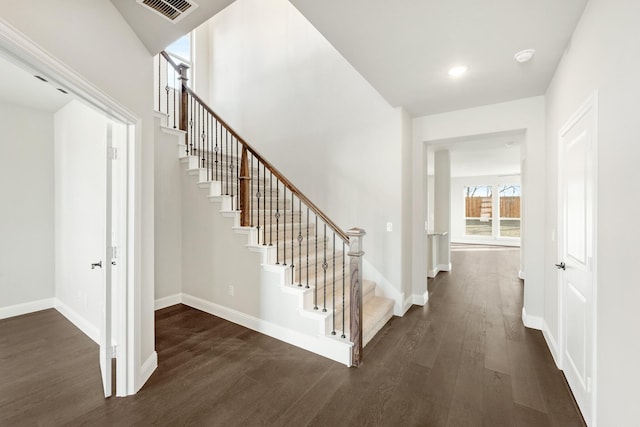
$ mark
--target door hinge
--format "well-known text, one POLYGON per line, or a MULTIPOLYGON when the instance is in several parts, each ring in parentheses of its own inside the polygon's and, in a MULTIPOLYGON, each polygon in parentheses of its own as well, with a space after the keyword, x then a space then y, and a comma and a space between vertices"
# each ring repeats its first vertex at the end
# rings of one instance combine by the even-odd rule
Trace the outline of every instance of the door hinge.
POLYGON ((112 160, 117 160, 118 158, 118 148, 116 147, 109 147, 108 152, 109 150, 109 155, 112 160))
POLYGON ((118 251, 116 246, 112 246, 114 247, 111 247, 111 258, 113 259, 117 259, 118 251))

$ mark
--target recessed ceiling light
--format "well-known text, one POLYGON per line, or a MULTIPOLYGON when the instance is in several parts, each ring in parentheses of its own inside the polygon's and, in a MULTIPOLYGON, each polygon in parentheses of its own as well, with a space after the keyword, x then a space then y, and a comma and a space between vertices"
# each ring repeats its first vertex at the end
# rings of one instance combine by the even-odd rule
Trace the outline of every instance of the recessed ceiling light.
POLYGON ((514 56, 515 60, 520 63, 524 63, 530 61, 533 57, 535 53, 535 49, 527 49, 516 53, 514 56))
POLYGON ((448 72, 449 76, 454 77, 459 77, 466 73, 468 71, 469 67, 464 65, 458 65, 460 66, 455 66, 451 68, 448 72))

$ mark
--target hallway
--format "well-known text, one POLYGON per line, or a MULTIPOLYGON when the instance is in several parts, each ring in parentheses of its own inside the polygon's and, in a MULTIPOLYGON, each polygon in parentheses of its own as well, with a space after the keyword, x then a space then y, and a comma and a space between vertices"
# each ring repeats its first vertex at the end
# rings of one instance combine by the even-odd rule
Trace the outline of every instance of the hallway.
POLYGON ((441 273, 429 283, 430 300, 426 308, 415 306, 402 318, 393 318, 365 349, 365 365, 352 369, 180 304, 155 313, 159 367, 136 397, 102 400, 97 367, 97 349, 86 349, 90 342, 71 325, 53 319, 61 316, 52 310, 0 321, 0 350, 2 381, 0 388, 0 425, 207 425, 286 425, 349 426, 358 425, 407 426, 579 426, 583 425, 559 371, 555 367, 540 332, 523 328, 520 318, 522 286, 517 277, 519 249, 458 247, 452 253, 454 269, 452 273, 441 273), (43 340, 52 324, 57 334, 67 329, 63 342, 49 343, 39 358, 8 351, 15 346, 29 351, 35 347, 20 340, 43 340), (48 376, 47 357, 65 367, 48 376), (65 401, 49 399, 56 395, 69 396, 65 401), (64 363, 71 356, 76 362, 72 368, 64 363), (69 389, 71 378, 78 382, 71 394, 69 389), (38 316, 47 321, 34 328, 38 316), (67 349, 77 345, 75 355, 67 349), (24 375, 33 381, 25 385, 24 375), (75 358, 81 348, 83 358, 75 358), (17 333, 23 327, 27 334, 17 333))

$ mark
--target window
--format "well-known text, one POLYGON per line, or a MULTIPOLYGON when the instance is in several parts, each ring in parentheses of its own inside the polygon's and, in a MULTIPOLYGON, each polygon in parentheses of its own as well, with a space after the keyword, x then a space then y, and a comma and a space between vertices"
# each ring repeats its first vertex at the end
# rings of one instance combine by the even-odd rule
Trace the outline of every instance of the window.
MULTIPOLYGON (((187 73, 187 78, 191 80, 192 70, 191 39, 191 34, 187 34, 168 46, 165 50, 176 64, 184 63, 184 64, 189 66, 187 73)), ((172 67, 168 67, 167 72, 167 78, 168 86, 175 89, 180 87, 180 83, 179 76, 172 67)), ((193 83, 190 81, 190 87, 193 87, 193 83)))
POLYGON ((470 236, 517 238, 521 236, 520 226, 521 218, 521 188, 519 184, 500 184, 496 185, 472 185, 464 187, 465 207, 465 235, 470 236))
POLYGON ((464 188, 465 194, 465 203, 466 235, 481 236, 492 236, 493 207, 492 186, 482 185, 478 186, 467 186, 464 188))
POLYGON ((500 222, 499 235, 505 237, 520 237, 520 208, 521 204, 520 189, 521 191, 520 185, 499 185, 500 209, 500 222))

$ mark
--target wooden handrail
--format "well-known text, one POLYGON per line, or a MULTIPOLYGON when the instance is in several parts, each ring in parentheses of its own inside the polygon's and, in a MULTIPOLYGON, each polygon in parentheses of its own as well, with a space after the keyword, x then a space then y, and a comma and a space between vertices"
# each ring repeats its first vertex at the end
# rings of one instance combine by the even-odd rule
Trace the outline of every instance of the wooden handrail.
MULTIPOLYGON (((183 84, 183 89, 195 100, 210 114, 250 152, 279 180, 287 187, 304 203, 347 244, 349 245, 350 239, 346 232, 339 227, 292 183, 274 166, 260 154, 249 144, 230 126, 215 113, 191 88, 186 85, 185 80, 182 80, 183 84)), ((175 63, 165 51, 161 51, 161 55, 166 59, 168 63, 178 71, 180 70, 180 66, 175 63)))

